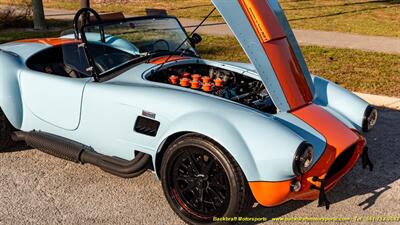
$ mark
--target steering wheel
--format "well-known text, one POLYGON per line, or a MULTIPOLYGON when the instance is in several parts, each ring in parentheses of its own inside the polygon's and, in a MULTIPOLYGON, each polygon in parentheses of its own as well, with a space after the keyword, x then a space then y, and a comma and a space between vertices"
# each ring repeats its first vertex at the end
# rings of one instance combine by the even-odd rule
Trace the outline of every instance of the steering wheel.
MULTIPOLYGON (((90 17, 88 16, 91 12, 93 14, 98 22, 101 22, 101 18, 100 16, 94 9, 90 8, 82 8, 75 14, 73 22, 73 27, 76 40, 77 39, 79 39, 79 34, 80 34, 78 26, 79 24, 79 18, 83 15, 81 14, 86 14, 88 19, 89 20, 83 20, 82 27, 90 23, 90 17)), ((104 29, 101 25, 100 28, 101 41, 104 43, 105 43, 105 36, 104 29)))
POLYGON ((164 50, 161 49, 157 51, 170 51, 170 46, 169 42, 163 39, 160 39, 152 43, 152 52, 158 52, 153 50, 156 49, 153 47, 159 43, 163 43, 165 44, 167 48, 168 49, 164 50))

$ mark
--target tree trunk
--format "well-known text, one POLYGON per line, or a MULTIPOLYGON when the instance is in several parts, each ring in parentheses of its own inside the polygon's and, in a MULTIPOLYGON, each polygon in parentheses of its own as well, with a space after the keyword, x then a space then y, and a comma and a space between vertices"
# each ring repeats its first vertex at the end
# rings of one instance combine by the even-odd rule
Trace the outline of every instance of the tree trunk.
MULTIPOLYGON (((90 0, 80 0, 80 4, 81 8, 90 8, 90 0)), ((82 22, 83 24, 87 24, 89 21, 89 17, 90 17, 89 13, 84 13, 82 16, 82 22)))
POLYGON ((81 8, 90 8, 90 0, 80 0, 80 4, 81 8))
POLYGON ((32 0, 33 14, 34 29, 41 30, 46 29, 45 18, 42 0, 32 0))

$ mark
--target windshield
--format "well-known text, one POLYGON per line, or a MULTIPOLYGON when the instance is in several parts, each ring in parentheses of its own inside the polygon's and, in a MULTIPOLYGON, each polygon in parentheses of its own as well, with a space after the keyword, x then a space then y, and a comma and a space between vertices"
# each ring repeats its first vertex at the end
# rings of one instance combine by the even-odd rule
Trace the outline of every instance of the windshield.
POLYGON ((176 18, 170 17, 153 18, 145 17, 137 17, 139 18, 128 19, 123 21, 109 22, 86 26, 83 29, 82 39, 88 44, 87 53, 94 63, 97 71, 100 75, 111 70, 114 70, 133 61, 140 61, 141 58, 146 59, 162 55, 177 54, 197 56, 196 50, 192 46, 186 33, 176 18), (186 41, 180 48, 179 46, 186 40, 186 41))

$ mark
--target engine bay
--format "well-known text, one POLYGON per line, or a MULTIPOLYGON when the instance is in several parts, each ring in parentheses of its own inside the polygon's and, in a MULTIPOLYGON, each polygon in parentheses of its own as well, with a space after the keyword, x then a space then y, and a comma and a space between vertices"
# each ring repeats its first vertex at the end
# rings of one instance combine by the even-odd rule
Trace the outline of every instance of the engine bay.
POLYGON ((157 82, 188 88, 202 92, 208 93, 217 96, 236 102, 240 103, 266 113, 275 114, 277 110, 270 97, 265 87, 262 82, 253 78, 227 70, 202 64, 186 64, 177 66, 170 67, 152 74, 147 78, 151 81, 157 82))

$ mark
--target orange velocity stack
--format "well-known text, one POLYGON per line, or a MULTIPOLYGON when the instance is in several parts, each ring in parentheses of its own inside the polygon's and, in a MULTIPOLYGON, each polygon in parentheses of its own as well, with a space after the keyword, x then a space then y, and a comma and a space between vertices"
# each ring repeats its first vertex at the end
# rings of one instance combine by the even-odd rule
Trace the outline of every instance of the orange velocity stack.
POLYGON ((193 81, 200 81, 200 79, 202 76, 198 74, 194 74, 190 77, 192 77, 193 81))
POLYGON ((190 85, 190 80, 187 78, 184 78, 180 79, 180 85, 183 87, 189 87, 190 85))
POLYGON ((175 75, 171 75, 169 78, 169 82, 172 84, 176 85, 178 83, 179 77, 175 75))
POLYGON ((212 88, 212 84, 210 83, 203 83, 202 90, 205 92, 211 92, 212 88))
POLYGON ((188 72, 186 72, 182 74, 182 78, 188 78, 188 80, 191 74, 188 72))
POLYGON ((191 83, 191 88, 194 89, 199 89, 200 87, 200 82, 197 80, 193 80, 191 83))
POLYGON ((208 83, 210 82, 211 78, 212 77, 207 76, 203 76, 202 79, 203 84, 208 83))
POLYGON ((215 79, 214 80, 215 86, 218 87, 222 87, 223 85, 223 80, 219 78, 215 79))

